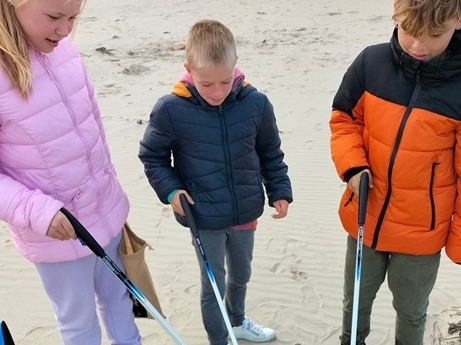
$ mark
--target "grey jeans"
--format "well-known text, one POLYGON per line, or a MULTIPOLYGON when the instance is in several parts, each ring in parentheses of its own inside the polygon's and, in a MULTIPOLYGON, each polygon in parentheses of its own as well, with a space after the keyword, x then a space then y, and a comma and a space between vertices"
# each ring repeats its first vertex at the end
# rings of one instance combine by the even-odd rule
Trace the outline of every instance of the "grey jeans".
MULTIPOLYGON (((365 344, 365 338, 370 334, 370 319, 373 302, 380 287, 384 281, 387 272, 388 285, 393 297, 393 306, 396 312, 395 345, 422 345, 423 341, 426 318, 426 313, 429 303, 429 296, 435 283, 440 261, 440 252, 435 254, 418 256, 412 255, 376 251, 363 245, 362 258, 361 283, 359 300, 358 317, 357 344, 365 344)), ((355 275, 357 241, 348 235, 345 264, 344 283, 343 318, 341 345, 350 345, 350 341, 355 275)))
MULTIPOLYGON (((235 230, 231 228, 222 230, 199 230, 200 240, 220 293, 225 300, 226 309, 232 326, 240 326, 245 318, 245 302, 247 287, 251 274, 251 263, 253 255, 255 230, 235 230)), ((210 345, 227 345, 228 332, 218 304, 206 269, 203 262, 202 256, 197 247, 195 239, 191 238, 195 248, 201 272, 201 310, 203 323, 208 336, 210 345)))

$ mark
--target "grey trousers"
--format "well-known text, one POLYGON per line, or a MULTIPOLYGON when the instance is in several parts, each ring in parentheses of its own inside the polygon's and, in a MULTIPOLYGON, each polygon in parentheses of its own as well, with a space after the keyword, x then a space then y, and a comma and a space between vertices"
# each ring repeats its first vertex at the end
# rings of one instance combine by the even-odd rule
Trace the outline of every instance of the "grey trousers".
MULTIPOLYGON (((232 326, 240 326, 245 318, 245 302, 247 286, 251 276, 251 263, 253 255, 255 230, 235 230, 230 228, 222 230, 199 230, 200 240, 220 293, 225 301, 225 305, 232 326)), ((201 310, 204 327, 207 333, 210 345, 228 345, 228 332, 218 304, 206 269, 203 262, 202 256, 197 247, 195 239, 191 238, 195 248, 201 272, 201 310)))
MULTIPOLYGON (((424 255, 420 256, 376 251, 363 245, 361 280, 358 314, 357 344, 365 344, 365 338, 370 334, 370 319, 373 302, 380 287, 384 281, 387 272, 388 285, 393 297, 393 306, 396 312, 395 345, 422 345, 423 341, 426 318, 426 313, 429 303, 429 296, 435 283, 440 261, 440 252, 430 255, 424 255)), ((356 255, 357 241, 348 235, 345 264, 344 283, 343 318, 341 345, 350 345, 354 285, 355 279, 356 255)))

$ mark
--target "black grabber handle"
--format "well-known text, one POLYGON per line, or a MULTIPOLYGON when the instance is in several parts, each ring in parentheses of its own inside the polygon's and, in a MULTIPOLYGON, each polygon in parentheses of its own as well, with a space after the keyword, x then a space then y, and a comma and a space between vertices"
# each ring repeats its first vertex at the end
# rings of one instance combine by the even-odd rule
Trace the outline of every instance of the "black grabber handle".
POLYGON ((104 250, 88 231, 85 228, 67 209, 61 207, 61 212, 68 218, 70 222, 73 227, 76 234, 79 239, 92 250, 95 254, 101 258, 105 257, 106 255, 104 250))
POLYGON ((185 217, 190 228, 190 229, 194 236, 197 236, 197 228, 195 222, 190 205, 186 197, 182 192, 179 196, 182 207, 185 213, 185 217))
POLYGON ((367 172, 365 172, 360 175, 359 198, 358 213, 358 224, 362 226, 365 224, 366 212, 367 206, 368 190, 369 180, 369 176, 367 172))

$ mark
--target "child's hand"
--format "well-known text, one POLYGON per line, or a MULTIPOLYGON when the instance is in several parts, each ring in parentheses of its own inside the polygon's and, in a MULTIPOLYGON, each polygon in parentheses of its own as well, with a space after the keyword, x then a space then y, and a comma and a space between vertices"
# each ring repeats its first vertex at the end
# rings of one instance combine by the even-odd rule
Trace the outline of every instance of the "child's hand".
POLYGON ((66 216, 59 210, 52 220, 46 235, 47 236, 61 241, 73 239, 76 240, 77 236, 70 222, 66 216))
POLYGON ((284 218, 287 214, 289 205, 288 201, 281 199, 283 200, 278 200, 272 203, 276 211, 276 213, 271 216, 275 219, 279 219, 284 218))
POLYGON ((170 203, 172 207, 173 211, 182 216, 185 216, 185 213, 183 209, 179 198, 180 194, 184 194, 186 197, 189 204, 193 205, 194 203, 193 199, 191 197, 185 190, 180 190, 179 188, 174 194, 172 198, 170 203))
POLYGON ((369 179, 369 188, 373 188, 373 180, 372 175, 369 169, 366 169, 351 177, 347 184, 349 189, 351 189, 357 197, 359 195, 360 177, 362 173, 368 173, 369 179))

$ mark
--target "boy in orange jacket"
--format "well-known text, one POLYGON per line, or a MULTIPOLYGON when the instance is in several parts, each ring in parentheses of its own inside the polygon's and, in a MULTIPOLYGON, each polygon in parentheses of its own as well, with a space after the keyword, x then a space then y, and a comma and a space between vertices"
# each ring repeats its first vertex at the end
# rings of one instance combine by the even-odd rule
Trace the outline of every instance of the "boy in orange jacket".
POLYGON ((363 50, 348 69, 334 99, 330 123, 331 133, 331 153, 338 175, 348 186, 342 198, 339 208, 341 222, 348 234, 345 267, 343 318, 341 345, 350 344, 357 234, 357 199, 359 180, 362 173, 370 174, 369 191, 362 257, 362 265, 357 334, 357 344, 363 344, 370 331, 370 318, 374 298, 387 274, 388 283, 393 296, 393 306, 396 312, 395 345, 422 345, 429 297, 435 282, 440 260, 440 251, 447 242, 447 254, 456 262, 461 262, 460 219, 454 209, 461 209, 457 191, 461 186, 461 96, 461 32, 461 0, 395 0, 393 18, 396 26, 390 42, 371 46, 363 50))

